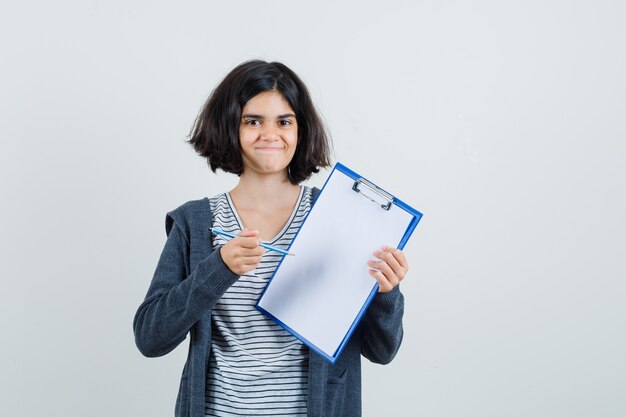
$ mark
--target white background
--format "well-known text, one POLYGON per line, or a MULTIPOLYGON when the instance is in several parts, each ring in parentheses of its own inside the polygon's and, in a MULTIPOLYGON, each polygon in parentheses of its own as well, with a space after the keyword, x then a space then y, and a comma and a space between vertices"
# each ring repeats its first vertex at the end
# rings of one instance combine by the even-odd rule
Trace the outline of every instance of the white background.
MULTIPOLYGON (((334 159, 362 172, 425 214, 406 250, 412 269, 402 287, 406 297, 405 340, 397 359, 388 366, 363 365, 364 416, 490 417, 513 416, 626 416, 626 168, 626 41, 626 4, 622 1, 471 1, 299 2, 275 1, 255 2, 63 1, 3 2, 0 8, 0 89, 1 295, 0 414, 8 416, 171 416, 188 343, 162 359, 144 359, 134 346, 131 320, 147 289, 165 239, 164 214, 188 200, 214 195, 235 185, 236 176, 212 173, 184 140, 205 98, 231 68, 250 57, 283 61, 305 80, 334 140, 334 159)), ((325 172, 308 183, 322 185, 325 172)))

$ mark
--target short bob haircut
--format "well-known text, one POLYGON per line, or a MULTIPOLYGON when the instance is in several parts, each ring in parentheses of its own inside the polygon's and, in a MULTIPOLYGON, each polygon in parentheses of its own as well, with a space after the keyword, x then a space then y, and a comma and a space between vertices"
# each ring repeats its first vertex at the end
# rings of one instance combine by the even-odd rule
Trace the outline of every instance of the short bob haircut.
POLYGON ((330 165, 330 142, 325 128, 315 108, 305 85, 295 73, 282 63, 276 62, 267 63, 261 60, 252 60, 243 63, 232 70, 210 95, 193 126, 188 141, 199 155, 207 158, 207 162, 213 172, 218 169, 239 175, 243 172, 243 165, 239 137, 242 109, 250 99, 265 91, 276 91, 282 94, 295 113, 297 123, 298 139, 295 153, 289 165, 288 174, 291 183, 298 184, 310 177, 312 173, 318 173, 319 169, 330 165))

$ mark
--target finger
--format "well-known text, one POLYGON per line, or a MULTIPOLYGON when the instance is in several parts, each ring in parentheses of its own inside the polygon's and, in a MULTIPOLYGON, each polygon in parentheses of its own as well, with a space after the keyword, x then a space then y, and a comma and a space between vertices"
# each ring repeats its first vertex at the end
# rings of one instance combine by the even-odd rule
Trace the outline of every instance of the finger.
POLYGON ((253 248, 248 248, 241 246, 241 242, 237 242, 238 238, 231 240, 222 246, 222 253, 226 253, 228 257, 233 258, 239 258, 247 256, 257 256, 262 254, 260 250, 260 246, 253 248))
POLYGON ((399 277, 385 261, 369 261, 368 264, 371 268, 380 271, 388 282, 395 287, 400 281, 399 277))
POLYGON ((260 242, 257 238, 253 237, 241 237, 234 239, 239 246, 243 248, 250 249, 254 249, 259 247, 260 242))
POLYGON ((252 248, 242 248, 241 253, 242 256, 245 256, 260 257, 264 255, 266 251, 266 249, 259 245, 256 246, 252 248))
POLYGON ((250 266, 254 266, 258 265, 262 261, 262 257, 260 256, 248 256, 250 257, 245 257, 241 258, 241 264, 243 265, 250 266))
POLYGON ((260 231, 253 229, 244 228, 243 230, 239 232, 238 236, 243 237, 251 237, 256 236, 260 233, 258 232, 260 231))
POLYGON ((389 282, 379 270, 373 269, 369 269, 369 271, 370 275, 374 277, 377 281, 379 286, 379 288, 378 292, 383 293, 389 292, 393 289, 393 285, 389 282))
POLYGON ((397 260, 394 256, 393 252, 389 251, 382 250, 378 250, 374 252, 374 256, 380 259, 384 262, 390 267, 394 274, 398 275, 400 277, 404 277, 404 272, 397 260))
POLYGON ((253 248, 238 247, 233 250, 233 256, 237 258, 258 257, 262 257, 265 252, 264 248, 260 246, 257 246, 253 248))
POLYGON ((401 250, 397 249, 387 246, 383 246, 383 250, 379 252, 378 257, 388 263, 394 272, 399 278, 401 280, 405 277, 408 270, 408 266, 404 255, 401 250))
POLYGON ((232 271, 239 275, 241 275, 257 268, 261 261, 261 257, 238 257, 231 262, 226 264, 232 271))
POLYGON ((402 268, 406 271, 408 271, 408 263, 404 254, 402 250, 384 245, 382 249, 392 253, 394 257, 402 268))
POLYGON ((239 266, 237 272, 235 272, 236 274, 241 276, 244 275, 248 274, 252 271, 254 271, 257 267, 257 265, 243 265, 243 264, 239 266))
POLYGON ((390 279, 395 275, 394 272, 390 266, 387 262, 383 260, 378 260, 380 261, 368 261, 368 265, 373 269, 376 269, 382 272, 384 276, 388 279, 390 279))

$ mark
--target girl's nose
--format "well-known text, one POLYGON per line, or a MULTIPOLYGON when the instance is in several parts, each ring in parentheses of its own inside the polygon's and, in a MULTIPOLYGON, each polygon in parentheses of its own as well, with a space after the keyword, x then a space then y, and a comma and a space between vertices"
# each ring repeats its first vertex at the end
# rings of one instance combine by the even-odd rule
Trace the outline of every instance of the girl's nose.
POLYGON ((273 126, 269 125, 265 125, 261 130, 260 134, 260 138, 266 140, 278 140, 278 134, 277 129, 273 126))

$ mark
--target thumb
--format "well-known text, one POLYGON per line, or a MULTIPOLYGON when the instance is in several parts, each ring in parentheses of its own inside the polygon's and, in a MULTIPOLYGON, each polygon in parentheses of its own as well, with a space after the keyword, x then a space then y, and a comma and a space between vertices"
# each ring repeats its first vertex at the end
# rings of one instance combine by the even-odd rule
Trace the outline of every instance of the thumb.
POLYGON ((260 233, 258 232, 260 231, 251 229, 245 228, 239 233, 240 238, 241 237, 253 237, 258 235, 260 233))

